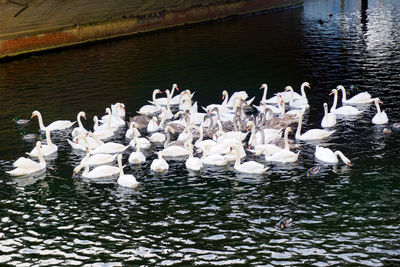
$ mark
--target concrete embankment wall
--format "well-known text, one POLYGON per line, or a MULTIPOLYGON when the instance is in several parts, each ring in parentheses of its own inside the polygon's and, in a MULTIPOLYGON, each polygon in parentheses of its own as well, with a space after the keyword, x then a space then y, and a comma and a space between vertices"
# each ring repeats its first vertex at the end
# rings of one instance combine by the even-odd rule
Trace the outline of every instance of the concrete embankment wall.
POLYGON ((143 32, 156 30, 188 24, 202 22, 232 16, 278 8, 288 7, 302 4, 303 0, 208 0, 204 1, 188 0, 83 0, 0 0, 0 59, 13 56, 100 40, 143 32))

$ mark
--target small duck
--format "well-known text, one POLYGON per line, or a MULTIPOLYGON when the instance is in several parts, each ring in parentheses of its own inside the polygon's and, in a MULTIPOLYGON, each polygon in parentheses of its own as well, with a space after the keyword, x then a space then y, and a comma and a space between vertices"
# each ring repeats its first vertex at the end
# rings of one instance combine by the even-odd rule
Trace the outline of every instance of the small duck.
POLYGON ((28 119, 18 119, 18 117, 15 117, 11 120, 17 125, 24 125, 30 122, 30 120, 28 119))
POLYGON ((288 217, 284 217, 286 218, 282 218, 277 224, 276 227, 280 228, 278 229, 282 229, 289 228, 292 224, 292 220, 293 222, 292 218, 288 217))
POLYGON ((309 177, 311 175, 315 175, 319 173, 321 168, 320 166, 317 166, 313 167, 307 170, 306 175, 307 173, 307 177, 309 177))
POLYGON ((21 134, 23 140, 28 141, 34 141, 32 140, 36 139, 36 135, 34 134, 27 134, 26 130, 25 132, 24 130, 21 134))

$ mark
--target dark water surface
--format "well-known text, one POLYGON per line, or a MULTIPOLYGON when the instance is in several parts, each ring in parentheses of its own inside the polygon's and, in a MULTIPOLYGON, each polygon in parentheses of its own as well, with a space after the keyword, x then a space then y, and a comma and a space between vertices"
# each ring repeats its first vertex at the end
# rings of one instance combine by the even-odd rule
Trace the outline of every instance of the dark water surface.
MULTIPOLYGON (((125 264, 134 265, 211 264, 282 265, 311 264, 320 266, 349 264, 379 266, 400 264, 400 179, 399 175, 400 136, 392 124, 400 121, 400 35, 399 19, 400 2, 396 0, 369 1, 367 9, 361 8, 361 1, 306 0, 303 7, 147 35, 39 56, 0 64, 0 265, 65 265, 104 264, 108 266, 125 264), (72 170, 84 155, 71 150, 66 140, 70 132, 54 134, 53 140, 59 147, 58 156, 48 162, 47 171, 38 178, 19 179, 10 177, 4 172, 12 168, 11 163, 33 147, 33 143, 24 142, 17 127, 10 120, 15 116, 26 118, 36 109, 42 112, 45 124, 58 119, 74 119, 79 111, 84 110, 89 117, 85 124, 90 129, 93 115, 103 115, 105 107, 118 101, 126 104, 128 114, 133 114, 149 99, 154 88, 167 89, 176 81, 180 88, 196 91, 195 98, 201 106, 220 101, 221 91, 245 90, 259 102, 262 92, 258 89, 261 83, 268 83, 270 90, 268 96, 291 84, 297 91, 302 81, 310 81, 312 88, 308 94, 311 107, 305 118, 304 129, 319 128, 323 113, 322 102, 333 103, 329 91, 341 83, 347 88, 357 85, 359 90, 350 90, 351 95, 365 90, 380 98, 389 117, 389 125, 375 126, 370 122, 377 109, 372 105, 363 107, 365 113, 356 119, 339 120, 334 136, 321 144, 342 151, 351 159, 353 166, 319 164, 314 159, 314 143, 300 143, 300 157, 296 164, 269 164, 261 157, 247 156, 271 167, 265 176, 252 177, 237 174, 231 165, 226 168, 206 169, 199 174, 188 173, 182 161, 169 161, 170 169, 165 175, 155 175, 148 169, 158 147, 153 147, 147 156, 147 162, 139 167, 128 166, 124 171, 136 176, 141 185, 135 190, 123 189, 115 182, 90 182, 72 177, 72 170), (293 218, 295 224, 287 230, 278 230, 275 225, 283 215, 293 218), (307 179, 306 170, 317 165, 322 167, 320 175, 307 179), (384 127, 393 129, 390 135, 382 133, 384 127)), ((24 129, 29 133, 39 133, 36 118, 24 129)), ((122 132, 117 141, 127 143, 122 132)), ((126 163, 131 149, 122 157, 126 163)))

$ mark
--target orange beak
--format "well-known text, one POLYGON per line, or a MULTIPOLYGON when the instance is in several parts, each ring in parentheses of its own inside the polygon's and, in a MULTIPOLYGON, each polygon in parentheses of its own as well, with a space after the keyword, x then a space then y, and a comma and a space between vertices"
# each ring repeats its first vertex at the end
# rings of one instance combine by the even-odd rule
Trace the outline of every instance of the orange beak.
POLYGON ((76 174, 74 171, 72 175, 74 177, 76 174))
POLYGON ((86 152, 89 153, 89 149, 90 148, 86 147, 86 152))
POLYGON ((333 92, 330 92, 329 96, 333 94, 333 92))
POLYGON ((31 119, 35 116, 32 114, 31 117, 31 119))
POLYGON ((350 167, 352 167, 352 164, 350 163, 346 164, 350 167))
POLYGON ((86 120, 87 119, 86 116, 86 115, 82 117, 86 120))
POLYGON ((225 99, 225 95, 222 95, 222 99, 224 100, 225 99))
POLYGON ((250 131, 250 127, 248 127, 247 126, 246 131, 250 131))

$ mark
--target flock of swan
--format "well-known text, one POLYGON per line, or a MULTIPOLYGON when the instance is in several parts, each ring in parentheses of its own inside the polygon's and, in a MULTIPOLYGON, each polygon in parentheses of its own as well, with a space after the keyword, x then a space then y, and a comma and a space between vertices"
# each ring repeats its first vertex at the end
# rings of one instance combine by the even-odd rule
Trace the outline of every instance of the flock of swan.
MULTIPOLYGON (((377 111, 371 122, 375 124, 388 124, 388 118, 385 111, 381 111, 379 98, 374 98, 366 91, 347 99, 346 89, 340 85, 329 93, 334 96, 332 107, 328 111, 328 103, 323 103, 324 114, 320 129, 311 129, 302 133, 302 121, 304 112, 310 107, 304 88, 311 88, 309 82, 304 82, 301 86, 299 95, 291 86, 287 86, 284 91, 267 98, 268 85, 264 84, 259 88, 263 90, 262 98, 258 105, 253 104, 255 97, 250 99, 245 91, 234 92, 230 99, 227 91, 222 92, 222 103, 211 104, 199 110, 197 102, 193 102, 193 94, 189 89, 174 95, 180 89, 174 83, 171 90, 165 90, 166 97, 157 98, 157 95, 163 93, 158 89, 153 91, 152 100, 137 111, 138 115, 125 119, 125 105, 121 103, 112 104, 101 118, 94 116, 93 130, 85 129, 81 121, 86 115, 84 111, 78 112, 76 121, 58 120, 46 126, 39 111, 33 111, 31 119, 37 117, 40 130, 46 133, 46 142, 37 141, 36 145, 32 151, 25 153, 30 157, 19 157, 12 165, 16 168, 6 172, 15 177, 26 176, 45 171, 46 167, 45 157, 57 153, 58 147, 51 141, 51 132, 69 130, 78 122, 71 132, 71 139, 67 139, 72 149, 84 151, 86 155, 74 169, 73 173, 74 177, 83 170, 81 177, 92 179, 119 175, 117 182, 122 186, 135 188, 139 183, 132 174, 124 174, 122 160, 122 153, 129 153, 128 164, 142 164, 147 160, 142 151, 150 148, 152 143, 163 143, 163 149, 157 152, 157 156, 150 165, 150 169, 157 173, 167 172, 169 165, 165 159, 172 158, 184 161, 187 169, 191 171, 200 171, 204 165, 225 166, 232 162, 234 168, 237 172, 253 174, 265 174, 268 169, 264 164, 251 160, 242 161, 248 153, 262 155, 267 162, 297 162, 300 152, 294 152, 293 140, 289 140, 289 134, 293 132, 292 126, 298 124, 293 139, 305 141, 327 139, 334 133, 337 119, 349 116, 358 116, 363 112, 357 109, 357 105, 374 103, 377 111), (120 128, 128 124, 129 127, 125 133, 128 145, 110 141, 120 128), (338 96, 342 92, 342 106, 337 108, 338 96), (132 147, 134 152, 127 152, 132 147), (117 166, 112 165, 117 159, 117 166)), ((329 164, 339 163, 338 157, 346 164, 351 166, 351 162, 341 151, 315 145, 315 160, 329 164)))

